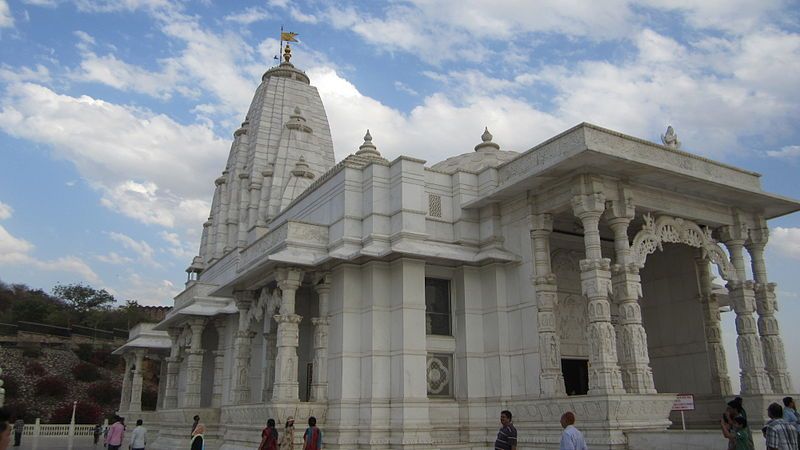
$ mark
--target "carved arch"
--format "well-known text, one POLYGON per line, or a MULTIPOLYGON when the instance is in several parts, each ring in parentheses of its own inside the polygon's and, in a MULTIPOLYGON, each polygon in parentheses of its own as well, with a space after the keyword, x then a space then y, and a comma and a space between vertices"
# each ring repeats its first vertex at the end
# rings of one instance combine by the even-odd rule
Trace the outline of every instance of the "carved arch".
POLYGON ((713 238, 709 227, 702 227, 689 220, 667 216, 661 216, 654 220, 650 214, 644 214, 644 224, 633 240, 631 248, 631 256, 633 260, 640 268, 645 266, 646 257, 658 250, 663 251, 663 243, 675 243, 687 245, 701 249, 703 258, 708 259, 717 266, 721 277, 727 281, 737 281, 737 276, 735 270, 726 253, 713 238))
POLYGON ((280 305, 281 299, 277 289, 270 289, 266 287, 262 288, 259 296, 248 311, 248 324, 251 325, 265 317, 271 318, 273 314, 275 314, 280 305))

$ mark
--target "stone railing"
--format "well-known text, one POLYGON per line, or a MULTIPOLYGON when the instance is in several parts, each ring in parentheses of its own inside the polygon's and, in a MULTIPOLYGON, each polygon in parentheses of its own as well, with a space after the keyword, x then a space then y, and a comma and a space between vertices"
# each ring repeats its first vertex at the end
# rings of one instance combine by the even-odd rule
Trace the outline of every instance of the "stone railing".
POLYGON ((82 437, 93 436, 94 424, 83 425, 57 424, 41 424, 38 418, 34 424, 26 424, 23 430, 23 436, 44 437, 69 437, 72 429, 72 437, 82 437))

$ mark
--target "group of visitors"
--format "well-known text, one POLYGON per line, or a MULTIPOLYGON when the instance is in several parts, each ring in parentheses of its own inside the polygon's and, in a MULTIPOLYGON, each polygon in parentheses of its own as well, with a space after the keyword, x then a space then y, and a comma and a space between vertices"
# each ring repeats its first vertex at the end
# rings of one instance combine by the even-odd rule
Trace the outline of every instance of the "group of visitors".
MULTIPOLYGON (((777 403, 770 404, 767 410, 769 420, 761 430, 764 437, 767 450, 798 450, 798 443, 800 439, 800 420, 793 397, 784 397, 782 406, 777 403)), ((748 425, 747 414, 743 406, 743 401, 741 397, 737 397, 728 403, 720 424, 724 436, 728 441, 728 450, 754 450, 754 443, 752 433, 748 425)))
MULTIPOLYGON (((586 450, 588 449, 582 433, 575 427, 576 417, 573 412, 567 411, 561 416, 560 421, 563 430, 560 441, 560 450, 586 450)), ((517 431, 512 422, 512 413, 506 409, 500 412, 500 419, 501 427, 498 432, 494 447, 495 450, 517 450, 517 431)))
MULTIPOLYGON (((263 429, 261 435, 262 438, 258 450, 294 450, 294 443, 295 439, 294 430, 294 418, 290 415, 286 421, 283 433, 279 441, 279 434, 276 428, 276 422, 273 418, 268 419, 266 428, 263 429)), ((322 432, 316 425, 317 419, 311 415, 308 420, 308 426, 303 436, 303 445, 302 450, 320 450, 323 444, 322 439, 322 432)))

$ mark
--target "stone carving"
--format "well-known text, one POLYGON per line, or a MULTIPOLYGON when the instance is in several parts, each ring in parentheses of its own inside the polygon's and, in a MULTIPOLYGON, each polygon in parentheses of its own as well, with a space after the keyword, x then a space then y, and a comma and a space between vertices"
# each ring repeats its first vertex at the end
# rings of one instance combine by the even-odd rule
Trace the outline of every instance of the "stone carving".
POLYGON ((721 277, 727 281, 737 280, 736 272, 725 252, 711 236, 711 231, 706 227, 702 228, 693 222, 685 219, 666 216, 661 216, 655 219, 648 213, 643 216, 644 223, 641 229, 634 238, 631 248, 631 258, 640 268, 644 266, 647 256, 658 250, 663 250, 662 243, 674 243, 683 244, 702 249, 703 257, 712 261, 718 268, 721 277))
POLYGON ((427 390, 429 396, 447 396, 451 395, 451 376, 452 355, 447 354, 429 353, 427 359, 427 390))
POLYGON ((671 125, 668 125, 666 133, 661 135, 661 140, 664 146, 675 149, 680 149, 682 143, 678 139, 678 137, 671 125))

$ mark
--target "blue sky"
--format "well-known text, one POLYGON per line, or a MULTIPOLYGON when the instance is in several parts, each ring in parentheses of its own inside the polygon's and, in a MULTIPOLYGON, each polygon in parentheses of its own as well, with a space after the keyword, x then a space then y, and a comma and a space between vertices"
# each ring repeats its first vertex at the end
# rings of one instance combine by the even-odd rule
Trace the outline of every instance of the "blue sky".
MULTIPOLYGON (((87 282, 146 304, 166 304, 181 288, 210 204, 213 181, 224 165, 232 133, 242 119, 262 74, 273 62, 280 25, 300 34, 292 62, 307 71, 320 91, 329 116, 338 160, 356 150, 367 127, 384 156, 413 155, 434 162, 472 149, 486 125, 504 149, 524 150, 584 120, 655 142, 670 122, 688 151, 762 173, 765 190, 800 199, 797 177, 800 166, 800 29, 797 2, 773 0, 663 0, 584 2, 508 0, 400 0, 388 2, 329 1, 173 2, 166 0, 0 0, 0 239, 0 279, 48 289, 58 282, 87 282)), ((768 261, 771 279, 778 283, 781 321, 785 337, 792 337, 800 302, 800 214, 772 221, 768 261)), ((724 316, 729 360, 735 364, 731 313, 724 316)), ((800 351, 786 339, 792 370, 800 379, 800 351)))

